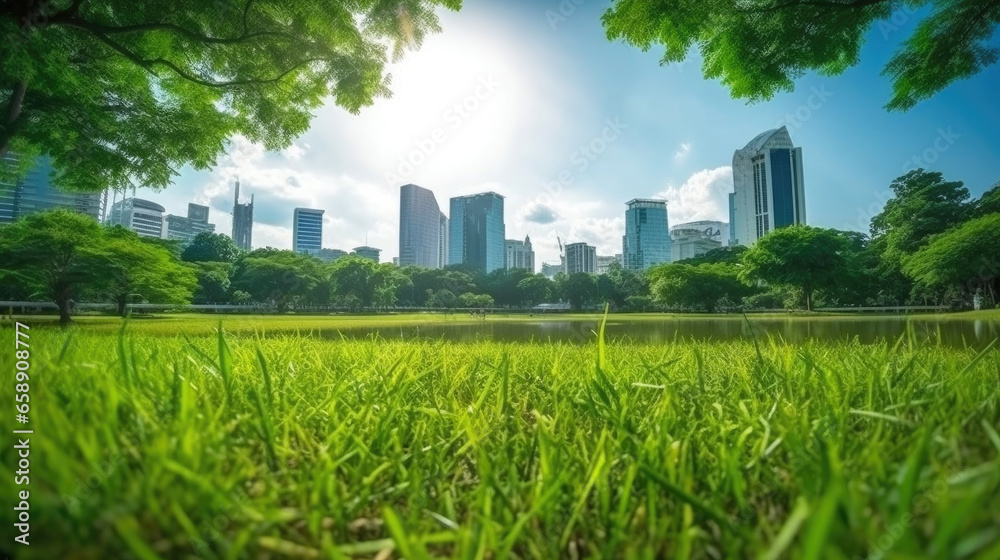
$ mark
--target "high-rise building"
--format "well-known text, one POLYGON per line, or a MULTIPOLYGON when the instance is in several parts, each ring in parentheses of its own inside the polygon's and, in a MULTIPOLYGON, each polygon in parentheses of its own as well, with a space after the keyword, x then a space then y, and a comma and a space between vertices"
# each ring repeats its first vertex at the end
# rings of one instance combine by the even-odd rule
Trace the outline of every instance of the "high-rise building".
POLYGON ((738 243, 748 246, 774 229, 790 225, 806 223, 802 154, 801 148, 795 148, 790 137, 785 126, 759 134, 742 149, 734 152, 733 165, 735 212, 735 236, 738 243))
POLYGON ((736 204, 735 193, 728 193, 729 209, 729 217, 728 240, 728 245, 732 246, 738 244, 736 234, 736 230, 735 226, 736 222, 736 204))
POLYGON ((450 235, 449 226, 449 217, 442 212, 440 215, 439 226, 440 235, 439 236, 439 263, 438 268, 443 268, 448 264, 450 235))
POLYGON ((488 192, 479 194, 452 198, 450 204, 449 237, 448 245, 449 255, 449 264, 466 264, 488 273, 504 267, 505 245, 504 198, 497 193, 488 192))
POLYGON ((319 251, 311 255, 326 263, 331 263, 344 256, 348 255, 348 252, 338 249, 324 248, 319 251))
POLYGON ((234 205, 232 219, 232 238, 237 247, 247 251, 252 250, 252 233, 253 219, 254 199, 252 194, 249 203, 240 203, 240 183, 238 178, 236 184, 234 205))
POLYGON ((616 263, 621 264, 621 254, 617 254, 613 256, 602 256, 600 255, 596 256, 596 274, 607 274, 609 271, 612 264, 616 263))
POLYGON ((183 242, 190 242, 199 234, 205 232, 215 232, 215 225, 208 222, 209 212, 209 207, 195 204, 189 203, 186 217, 171 215, 167 215, 165 219, 166 225, 164 229, 164 238, 172 240, 179 240, 183 242))
POLYGON ((120 225, 134 231, 141 236, 146 237, 160 238, 163 236, 164 220, 163 213, 166 209, 158 204, 147 200, 131 197, 115 202, 111 207, 107 224, 112 225, 120 225))
POLYGON ((704 254, 711 250, 724 246, 729 239, 729 224, 717 221, 697 221, 672 226, 670 230, 672 250, 672 262, 693 258, 704 254))
POLYGON ((324 210, 303 208, 295 208, 293 218, 293 251, 305 253, 318 253, 322 248, 322 231, 324 210))
POLYGON ((509 270, 516 268, 526 269, 534 273, 534 260, 535 256, 529 235, 523 241, 517 240, 505 240, 505 255, 504 268, 509 270))
POLYGON ((381 249, 365 246, 364 246, 354 248, 352 253, 359 256, 375 261, 376 263, 380 262, 380 257, 381 249))
POLYGON ((623 238, 623 265, 626 269, 640 271, 657 264, 671 262, 671 249, 666 202, 662 200, 646 199, 634 199, 626 203, 626 232, 623 238))
MULTIPOLYGON (((52 184, 53 170, 49 157, 40 157, 22 179, 14 183, 0 183, 0 224, 10 223, 21 217, 37 212, 59 208, 66 209, 90 216, 96 220, 100 220, 102 209, 102 193, 86 193, 70 192, 59 189, 52 184)), ((7 166, 18 165, 17 156, 8 152, 3 158, 0 165, 7 166)))
POLYGON ((582 273, 592 274, 596 273, 596 247, 587 244, 582 242, 567 244, 565 247, 565 252, 566 274, 582 273))
POLYGON ((563 263, 556 264, 552 263, 542 263, 541 268, 541 274, 549 278, 553 278, 561 272, 565 272, 565 267, 563 263))
POLYGON ((441 212, 433 192, 413 184, 408 184, 400 187, 399 261, 401 266, 417 266, 429 268, 441 268, 446 261, 447 218, 441 212))

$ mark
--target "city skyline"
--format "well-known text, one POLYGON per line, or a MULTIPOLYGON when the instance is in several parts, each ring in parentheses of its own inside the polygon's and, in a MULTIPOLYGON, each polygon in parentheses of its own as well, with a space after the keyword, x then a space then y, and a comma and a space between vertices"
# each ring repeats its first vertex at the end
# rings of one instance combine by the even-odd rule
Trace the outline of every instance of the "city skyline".
POLYGON ((551 24, 545 14, 559 5, 512 0, 508 3, 472 3, 456 14, 443 14, 444 33, 427 38, 423 48, 393 67, 393 95, 354 115, 330 105, 317 110, 311 130, 282 152, 270 152, 237 138, 212 172, 184 168, 172 187, 163 193, 141 192, 136 196, 157 201, 178 215, 190 201, 211 206, 219 231, 227 231, 235 177, 241 177, 245 191, 256 193, 254 245, 291 248, 290 214, 295 207, 327 208, 324 245, 348 247, 367 243, 384 248, 383 261, 398 255, 398 216, 394 208, 399 186, 411 182, 434 190, 439 204, 455 196, 493 190, 506 196, 507 224, 511 237, 532 236, 537 262, 558 262, 557 237, 596 245, 599 255, 620 253, 621 203, 633 197, 668 199, 672 223, 700 220, 729 221, 727 193, 732 191, 732 154, 758 133, 785 125, 798 145, 805 147, 808 221, 812 225, 867 232, 869 219, 881 209, 893 179, 916 167, 942 172, 949 180, 962 180, 975 198, 997 181, 1000 164, 1000 113, 988 94, 997 82, 995 69, 955 84, 906 113, 888 113, 882 108, 890 84, 880 74, 884 63, 919 18, 912 18, 888 32, 873 28, 861 52, 861 63, 837 78, 808 73, 795 81, 795 89, 754 105, 732 99, 725 85, 701 77, 701 58, 695 51, 684 64, 658 65, 661 54, 607 41, 599 21, 604 6, 582 2, 566 20, 551 24))

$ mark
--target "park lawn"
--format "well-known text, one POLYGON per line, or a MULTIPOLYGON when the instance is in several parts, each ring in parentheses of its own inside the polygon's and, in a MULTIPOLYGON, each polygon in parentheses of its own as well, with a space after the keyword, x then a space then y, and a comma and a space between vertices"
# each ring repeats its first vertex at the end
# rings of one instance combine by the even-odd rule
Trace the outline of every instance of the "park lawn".
MULTIPOLYGON (((776 341, 588 344, 449 343, 444 341, 328 340, 307 335, 316 322, 379 319, 225 317, 224 335, 216 331, 219 317, 132 320, 121 333, 119 320, 82 318, 75 327, 31 329, 31 547, 17 549, 17 558, 502 558, 614 557, 727 558, 997 558, 1000 554, 1000 353, 994 345, 981 352, 911 344, 812 343, 794 347, 776 341)), ((13 351, 3 352, 2 402, 14 402, 13 351)), ((6 323, 0 332, 3 348, 13 349, 13 330, 6 323)), ((14 471, 14 448, 0 449, 4 467, 14 471)), ((14 497, 13 477, 2 477, 0 493, 14 497)), ((3 543, 13 543, 13 526, 5 521, 3 543)))

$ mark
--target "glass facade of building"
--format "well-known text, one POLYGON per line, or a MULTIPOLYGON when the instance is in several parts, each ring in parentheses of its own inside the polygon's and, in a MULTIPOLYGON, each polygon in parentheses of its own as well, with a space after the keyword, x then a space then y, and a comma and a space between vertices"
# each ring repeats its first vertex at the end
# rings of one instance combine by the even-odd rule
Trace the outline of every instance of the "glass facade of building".
POLYGON ((671 262, 671 247, 666 202, 661 200, 635 199, 627 203, 626 220, 626 232, 623 238, 623 264, 626 269, 642 271, 656 264, 671 262))
POLYGON ((742 149, 735 152, 733 162, 734 193, 730 196, 731 236, 736 243, 749 246, 761 237, 778 228, 790 225, 806 223, 802 161, 802 149, 794 147, 786 127, 761 133, 742 149))
MULTIPOLYGON (((0 224, 13 222, 20 217, 36 212, 59 208, 66 209, 90 216, 100 221, 103 197, 101 193, 80 193, 63 191, 52 184, 53 169, 49 158, 41 157, 22 179, 15 184, 9 183, 0 183, 0 224)), ((14 165, 18 164, 16 155, 8 153, 0 165, 14 165)))
POLYGON ((301 208, 294 209, 293 228, 293 249, 296 252, 311 253, 318 253, 322 248, 322 231, 324 210, 301 208))
POLYGON ((505 245, 504 198, 497 193, 490 192, 474 195, 452 198, 450 202, 451 215, 449 222, 449 264, 468 264, 487 273, 504 267, 505 245))
POLYGON ((400 187, 399 266, 417 266, 431 268, 440 268, 445 261, 442 252, 446 245, 442 243, 442 217, 446 221, 442 214, 432 191, 412 184, 400 187))
POLYGON ((233 215, 232 238, 237 247, 249 251, 252 247, 253 210, 254 206, 253 195, 252 195, 249 203, 241 204, 239 195, 240 193, 240 183, 237 178, 236 184, 233 215))

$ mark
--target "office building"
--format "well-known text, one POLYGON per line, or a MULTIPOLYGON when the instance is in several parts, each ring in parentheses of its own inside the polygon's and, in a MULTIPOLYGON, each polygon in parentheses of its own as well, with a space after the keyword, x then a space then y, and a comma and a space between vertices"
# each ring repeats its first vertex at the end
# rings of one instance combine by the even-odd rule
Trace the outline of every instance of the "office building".
POLYGON ((325 263, 331 263, 344 256, 349 254, 345 251, 337 249, 324 248, 319 251, 311 254, 325 263))
POLYGON ((565 265, 562 263, 555 264, 553 263, 542 263, 540 273, 549 278, 554 278, 558 274, 565 271, 565 265))
POLYGON ((730 246, 737 245, 737 240, 735 232, 736 217, 735 219, 736 210, 735 193, 728 193, 729 211, 729 218, 728 239, 727 244, 730 246))
POLYGON ((112 225, 120 225, 134 231, 141 236, 146 237, 159 238, 163 237, 164 220, 163 213, 166 209, 158 204, 147 200, 131 197, 115 202, 111 207, 107 224, 112 225))
POLYGON ((252 235, 253 219, 254 199, 252 194, 249 203, 240 203, 240 183, 237 178, 236 184, 234 205, 232 217, 232 239, 238 248, 248 251, 252 250, 252 235))
POLYGON ((722 247, 728 242, 729 234, 729 225, 723 222, 715 221, 696 221, 672 226, 670 230, 672 251, 672 262, 693 258, 704 254, 711 250, 722 247))
POLYGON ((505 237, 504 210, 504 198, 497 193, 489 192, 474 195, 452 198, 450 202, 449 237, 448 245, 449 255, 449 264, 466 264, 487 273, 504 267, 505 237))
POLYGON ((364 246, 354 248, 352 254, 356 255, 375 261, 376 263, 380 262, 380 257, 381 249, 365 246, 364 246))
POLYGON ((609 271, 612 264, 616 263, 621 264, 622 254, 617 254, 613 256, 602 256, 600 255, 596 256, 596 274, 607 274, 609 271))
POLYGON ((662 200, 646 199, 634 199, 626 203, 626 231, 623 237, 623 265, 626 269, 640 271, 657 264, 670 262, 671 251, 666 202, 662 200))
POLYGON ((733 157, 734 197, 735 206, 734 227, 737 244, 749 246, 774 229, 790 225, 806 223, 802 153, 801 149, 793 146, 786 126, 759 134, 742 149, 735 152, 733 157))
POLYGON ((429 268, 442 268, 447 262, 448 218, 442 213, 432 191, 412 184, 400 186, 400 205, 399 260, 400 266, 417 266, 429 268))
POLYGON ((565 253, 566 273, 568 274, 581 273, 596 274, 596 247, 580 242, 578 243, 572 243, 565 246, 565 253))
POLYGON ((322 248, 323 210, 303 208, 295 208, 293 216, 293 251, 311 254, 317 254, 322 248))
POLYGON ((178 240, 184 242, 190 242, 199 234, 205 232, 214 233, 215 225, 208 222, 209 207, 195 204, 189 203, 186 217, 171 215, 167 215, 165 219, 164 238, 171 240, 178 240))
POLYGON ((509 270, 516 268, 527 269, 534 274, 534 253, 529 235, 523 241, 517 240, 505 240, 505 255, 504 268, 509 270))
MULTIPOLYGON (((54 171, 49 157, 40 157, 24 176, 16 182, 6 183, 0 182, 0 224, 10 223, 21 217, 37 212, 55 209, 66 209, 89 216, 96 220, 101 219, 103 197, 101 193, 82 193, 65 191, 54 186, 52 182, 54 171)), ((16 155, 9 153, 3 157, 1 165, 13 166, 18 164, 16 155)))

